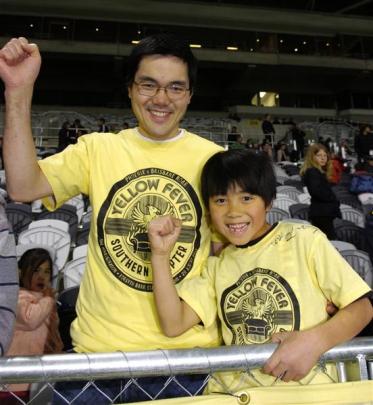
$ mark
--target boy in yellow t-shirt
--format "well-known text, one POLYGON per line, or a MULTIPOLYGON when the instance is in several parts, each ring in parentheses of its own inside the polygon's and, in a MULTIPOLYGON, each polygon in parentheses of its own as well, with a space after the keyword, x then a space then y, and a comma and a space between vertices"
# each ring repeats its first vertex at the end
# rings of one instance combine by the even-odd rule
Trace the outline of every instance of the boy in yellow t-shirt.
POLYGON ((277 342, 279 346, 261 370, 253 370, 249 373, 222 373, 222 384, 232 391, 259 385, 271 385, 277 379, 287 382, 318 383, 329 382, 334 370, 328 366, 328 377, 317 365, 318 359, 327 350, 353 337, 372 319, 373 309, 368 297, 371 293, 370 288, 338 253, 321 231, 312 225, 286 222, 271 225, 266 222, 266 213, 270 208, 276 193, 276 180, 271 162, 265 154, 256 155, 246 150, 231 150, 217 153, 208 160, 202 172, 202 196, 209 213, 212 224, 230 243, 218 257, 210 257, 202 275, 183 282, 176 289, 171 275, 169 255, 179 236, 181 220, 170 216, 160 217, 151 222, 148 230, 152 253, 153 282, 155 298, 161 325, 166 336, 178 336, 193 326, 202 322, 206 328, 219 317, 221 322, 222 335, 226 345, 277 342), (325 310, 328 301, 333 302, 340 310, 330 319, 325 310))

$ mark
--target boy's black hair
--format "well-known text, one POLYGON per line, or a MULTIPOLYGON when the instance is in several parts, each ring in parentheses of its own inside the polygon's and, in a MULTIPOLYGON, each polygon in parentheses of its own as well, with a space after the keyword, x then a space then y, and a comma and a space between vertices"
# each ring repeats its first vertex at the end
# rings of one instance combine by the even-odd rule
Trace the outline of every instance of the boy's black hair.
POLYGON ((227 151, 219 152, 211 157, 206 163, 202 171, 201 182, 201 189, 203 202, 208 209, 209 205, 209 198, 215 195, 225 195, 230 187, 237 185, 244 191, 254 195, 258 195, 264 200, 266 207, 270 205, 273 200, 276 196, 276 179, 272 162, 267 153, 261 153, 257 154, 249 150, 239 149, 233 149, 227 151))
POLYGON ((190 49, 189 45, 185 41, 174 35, 169 33, 159 33, 142 39, 133 49, 128 59, 126 80, 127 86, 131 86, 133 82, 140 63, 143 57, 151 55, 164 55, 175 56, 181 59, 188 67, 189 87, 192 92, 195 85, 197 74, 197 60, 190 49))

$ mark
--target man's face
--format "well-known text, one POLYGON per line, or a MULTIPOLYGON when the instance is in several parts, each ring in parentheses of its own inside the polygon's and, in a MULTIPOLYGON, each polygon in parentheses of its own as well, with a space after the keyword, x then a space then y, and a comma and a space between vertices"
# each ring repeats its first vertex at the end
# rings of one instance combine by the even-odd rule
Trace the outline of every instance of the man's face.
POLYGON ((170 98, 164 89, 161 89, 152 97, 139 94, 137 83, 153 83, 161 87, 165 87, 174 84, 180 85, 189 88, 189 82, 187 64, 180 59, 174 56, 158 55, 151 55, 143 58, 140 63, 134 79, 134 83, 128 88, 128 93, 132 103, 132 108, 134 113, 138 120, 140 132, 145 136, 152 139, 159 140, 171 139, 177 135, 179 128, 179 124, 186 111, 188 105, 191 99, 191 92, 187 91, 182 97, 175 100, 170 98))

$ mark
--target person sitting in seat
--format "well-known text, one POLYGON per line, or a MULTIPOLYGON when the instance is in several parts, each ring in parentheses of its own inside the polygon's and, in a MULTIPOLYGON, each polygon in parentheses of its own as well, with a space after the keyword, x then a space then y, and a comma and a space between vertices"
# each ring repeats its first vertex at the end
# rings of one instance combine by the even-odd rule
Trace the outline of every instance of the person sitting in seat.
MULTIPOLYGON (((51 286, 53 262, 50 255, 47 250, 40 248, 28 249, 24 254, 23 254, 18 263, 20 274, 20 287, 18 299, 17 314, 13 338, 10 346, 5 356, 24 356, 59 353, 62 352, 63 345, 59 334, 58 327, 59 322, 56 307, 55 292, 51 286)), ((29 399, 29 384, 13 384, 8 386, 8 390, 13 392, 26 403, 29 399)), ((18 400, 9 392, 0 392, 0 402, 2 405, 19 404, 18 400)))

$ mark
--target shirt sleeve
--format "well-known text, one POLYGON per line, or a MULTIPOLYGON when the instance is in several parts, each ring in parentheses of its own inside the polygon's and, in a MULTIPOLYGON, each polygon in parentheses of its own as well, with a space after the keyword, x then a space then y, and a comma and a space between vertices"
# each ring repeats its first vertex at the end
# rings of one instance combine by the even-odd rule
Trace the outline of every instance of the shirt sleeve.
POLYGON ((46 177, 53 191, 53 198, 47 197, 42 200, 47 209, 52 210, 57 208, 72 197, 81 193, 89 195, 89 179, 90 175, 88 146, 89 138, 92 134, 81 136, 78 140, 77 144, 71 145, 61 152, 42 160, 37 161, 43 173, 46 177))
POLYGON ((201 275, 183 281, 176 286, 178 293, 181 299, 187 303, 197 314, 200 318, 205 327, 210 327, 216 322, 217 316, 217 310, 214 275, 214 264, 217 258, 213 257, 210 257, 205 264, 201 275))
POLYGON ((326 298, 339 308, 343 308, 371 291, 370 287, 339 253, 335 248, 327 239, 325 235, 319 232, 312 250, 311 259, 314 268, 318 283, 326 298))

